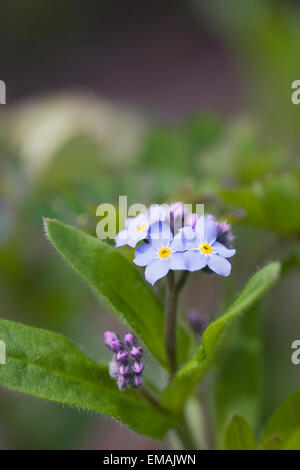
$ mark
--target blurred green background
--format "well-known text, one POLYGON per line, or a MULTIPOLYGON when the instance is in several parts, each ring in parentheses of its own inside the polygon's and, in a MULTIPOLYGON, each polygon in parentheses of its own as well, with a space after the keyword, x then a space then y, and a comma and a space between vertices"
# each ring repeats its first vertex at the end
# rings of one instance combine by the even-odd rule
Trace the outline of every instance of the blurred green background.
MULTIPOLYGON (((1 77, 7 85, 7 104, 0 107, 0 283, 1 315, 5 318, 63 333, 71 338, 94 358, 110 358, 102 344, 103 330, 115 327, 115 323, 94 299, 90 291, 53 251, 43 234, 42 216, 55 217, 95 235, 97 205, 107 201, 117 204, 119 195, 128 195, 130 202, 155 203, 182 200, 187 203, 205 203, 205 210, 232 222, 238 252, 233 261, 233 274, 230 281, 195 275, 183 295, 181 313, 183 318, 190 308, 196 308, 211 318, 220 313, 224 305, 258 267, 270 260, 279 258, 284 261, 284 274, 277 287, 251 315, 249 322, 232 336, 218 376, 212 375, 206 386, 213 417, 223 427, 232 412, 242 412, 259 430, 274 408, 299 385, 299 369, 291 363, 291 343, 300 336, 299 300, 300 232, 300 168, 298 155, 300 120, 300 108, 291 103, 291 83, 300 77, 300 9, 297 1, 229 0, 146 2, 113 0, 109 2, 14 0, 1 5, 2 26, 0 31, 1 77)), ((28 449, 128 449, 166 447, 170 442, 157 443, 137 435, 109 419, 27 397, 0 389, 0 449, 28 449)))

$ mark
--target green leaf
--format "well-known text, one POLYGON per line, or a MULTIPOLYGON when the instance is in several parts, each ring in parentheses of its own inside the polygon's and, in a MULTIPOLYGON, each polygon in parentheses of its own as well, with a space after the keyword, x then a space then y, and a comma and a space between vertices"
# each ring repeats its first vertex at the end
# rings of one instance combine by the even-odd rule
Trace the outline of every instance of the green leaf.
MULTIPOLYGON (((64 224, 56 220, 46 219, 45 224, 48 237, 56 249, 71 266, 89 283, 104 302, 120 320, 124 322, 135 332, 161 364, 167 367, 164 338, 164 315, 163 306, 146 283, 134 265, 124 258, 116 249, 101 241, 73 227, 64 224)), ((181 327, 178 338, 179 349, 178 353, 180 362, 185 359, 189 346, 189 337, 181 327)))
POLYGON ((231 420, 226 430, 225 435, 224 442, 226 450, 254 450, 256 447, 255 437, 253 432, 251 428, 245 419, 241 417, 236 415, 231 420))
POLYGON ((289 174, 283 174, 281 175, 274 175, 267 177, 263 182, 256 182, 249 188, 239 188, 231 190, 223 190, 221 196, 225 202, 243 208, 246 212, 245 223, 271 230, 281 234, 291 234, 298 233, 300 229, 300 214, 299 210, 300 198, 300 181, 296 176, 289 174))
POLYGON ((257 449, 260 450, 279 450, 281 442, 281 441, 278 436, 274 435, 265 440, 257 449))
POLYGON ((298 270, 299 272, 300 268, 300 244, 298 241, 289 251, 282 261, 282 273, 283 275, 287 274, 290 270, 294 268, 298 270))
POLYGON ((300 450, 300 427, 298 427, 298 428, 294 430, 283 447, 283 450, 300 450))
POLYGON ((6 343, 6 364, 0 366, 0 384, 10 389, 48 400, 105 414, 121 421, 137 432, 157 438, 161 438, 170 427, 176 425, 174 418, 147 403, 136 391, 131 390, 120 392, 115 384, 109 376, 107 367, 91 360, 71 342, 66 338, 58 334, 12 322, 5 320, 0 320, 0 339, 6 343))
POLYGON ((298 389, 287 398, 279 407, 270 418, 265 427, 262 436, 265 440, 268 436, 276 434, 282 441, 284 448, 299 450, 300 446, 300 389, 298 389))
POLYGON ((202 344, 198 349, 193 357, 181 368, 165 391, 164 394, 164 403, 173 410, 180 410, 189 394, 192 393, 197 383, 201 380, 216 352, 220 347, 224 338, 224 333, 229 329, 232 321, 258 299, 277 280, 280 270, 280 264, 276 262, 269 264, 253 275, 241 293, 231 307, 228 308, 222 316, 208 326, 204 332, 202 338, 202 344))
POLYGON ((222 355, 215 380, 215 397, 217 426, 220 442, 223 438, 225 428, 231 416, 236 415, 241 415, 247 420, 252 428, 255 429, 260 410, 261 386, 262 371, 261 362, 262 353, 260 327, 261 302, 258 301, 251 306, 242 321, 238 321, 237 328, 232 328, 232 333, 226 351, 222 351, 222 355))

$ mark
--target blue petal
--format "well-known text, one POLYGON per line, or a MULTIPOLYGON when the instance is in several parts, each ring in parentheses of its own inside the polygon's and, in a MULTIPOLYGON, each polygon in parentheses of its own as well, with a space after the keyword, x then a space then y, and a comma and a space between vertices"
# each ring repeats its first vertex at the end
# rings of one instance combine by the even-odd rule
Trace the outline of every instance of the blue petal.
POLYGON ((198 250, 191 250, 187 252, 186 251, 185 256, 187 269, 192 272, 195 271, 203 269, 207 264, 207 255, 206 255, 198 250))
POLYGON ((135 246, 137 242, 147 238, 148 232, 148 219, 147 214, 143 213, 142 213, 137 216, 131 219, 129 223, 128 224, 128 235, 130 239, 134 242, 135 240, 135 244, 129 246, 135 246), (142 230, 140 227, 144 226, 145 224, 145 226, 142 230))
POLYGON ((169 269, 169 262, 166 260, 161 260, 158 259, 151 261, 147 266, 145 270, 145 277, 147 281, 153 285, 154 285, 157 280, 162 278, 163 277, 168 273, 169 269))
POLYGON ((129 240, 127 242, 128 246, 129 246, 133 248, 135 248, 136 244, 140 241, 142 240, 127 239, 129 240))
POLYGON ((156 256, 156 252, 152 246, 148 244, 143 244, 136 249, 135 253, 135 257, 133 261, 136 265, 141 266, 145 266, 151 262, 155 257, 156 256))
POLYGON ((167 225, 161 222, 156 222, 158 223, 155 223, 150 226, 148 234, 150 243, 154 246, 157 247, 165 246, 169 246, 170 241, 173 239, 173 235, 167 225))
POLYGON ((185 252, 178 252, 170 255, 169 260, 169 265, 170 269, 175 270, 183 270, 187 269, 186 264, 185 252))
POLYGON ((229 249, 222 244, 218 242, 215 242, 212 246, 213 251, 216 251, 216 253, 224 258, 228 258, 232 256, 236 253, 236 250, 234 249, 229 249))
POLYGON ((195 228, 200 240, 206 243, 210 244, 214 243, 217 237, 217 228, 216 223, 212 220, 205 216, 201 216, 198 220, 195 228))
POLYGON ((115 240, 116 247, 120 247, 128 244, 128 232, 126 229, 121 231, 116 235, 115 240))
POLYGON ((187 226, 182 228, 174 238, 172 245, 173 249, 177 251, 182 251, 187 250, 191 248, 197 247, 198 249, 199 243, 197 240, 197 235, 195 231, 190 227, 187 227, 187 226))
POLYGON ((149 207, 148 211, 149 219, 149 224, 153 225, 152 224, 159 221, 164 221, 166 217, 166 209, 161 205, 153 204, 149 207))
POLYGON ((187 250, 187 246, 186 245, 185 240, 180 237, 176 236, 172 241, 170 244, 170 249, 174 252, 183 252, 187 250))
POLYGON ((231 271, 231 265, 228 260, 218 255, 210 254, 212 255, 208 255, 208 265, 211 270, 220 275, 225 277, 229 275, 231 271))
POLYGON ((195 241, 197 235, 195 230, 192 228, 188 226, 184 226, 180 231, 178 235, 181 235, 184 240, 190 242, 195 241))

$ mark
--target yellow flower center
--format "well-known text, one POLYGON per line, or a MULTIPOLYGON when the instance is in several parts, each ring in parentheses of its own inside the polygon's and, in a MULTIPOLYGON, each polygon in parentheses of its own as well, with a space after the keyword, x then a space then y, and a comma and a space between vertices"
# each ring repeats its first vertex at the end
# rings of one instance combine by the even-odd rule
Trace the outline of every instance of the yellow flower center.
POLYGON ((204 243, 199 246, 199 251, 200 249, 203 253, 207 254, 210 254, 212 252, 212 248, 209 244, 205 243, 204 243))
POLYGON ((143 224, 137 228, 138 233, 139 232, 144 229, 145 229, 146 225, 146 223, 143 224))
POLYGON ((171 254, 171 250, 169 248, 165 247, 164 247, 160 249, 158 255, 162 258, 166 258, 171 254))

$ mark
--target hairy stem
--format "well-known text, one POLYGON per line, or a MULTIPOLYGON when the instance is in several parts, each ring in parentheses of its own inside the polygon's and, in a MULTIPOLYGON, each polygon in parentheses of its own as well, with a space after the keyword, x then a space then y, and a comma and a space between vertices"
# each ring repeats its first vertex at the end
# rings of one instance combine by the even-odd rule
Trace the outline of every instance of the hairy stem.
POLYGON ((165 411, 165 409, 163 407, 155 397, 144 387, 142 387, 139 391, 141 396, 152 405, 156 408, 161 411, 165 411))

